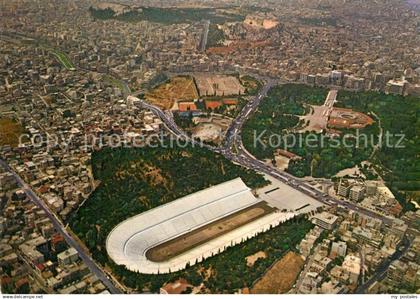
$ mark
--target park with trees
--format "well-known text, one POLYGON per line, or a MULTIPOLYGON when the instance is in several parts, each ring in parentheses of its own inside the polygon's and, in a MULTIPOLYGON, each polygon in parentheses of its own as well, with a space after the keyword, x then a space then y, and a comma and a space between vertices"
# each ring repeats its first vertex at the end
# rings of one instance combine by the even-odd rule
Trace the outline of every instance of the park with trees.
MULTIPOLYGON (((274 87, 262 102, 258 110, 250 120, 245 124, 242 136, 245 148, 259 159, 273 159, 276 148, 270 147, 268 140, 272 134, 289 135, 285 140, 308 140, 308 136, 315 137, 316 141, 309 144, 308 142, 296 143, 292 147, 284 148, 286 144, 290 145, 293 142, 284 142, 279 146, 303 158, 290 162, 287 171, 298 177, 311 176, 315 177, 332 178, 341 170, 353 167, 367 161, 371 163, 376 171, 386 182, 402 205, 406 207, 407 195, 418 202, 418 194, 420 178, 420 166, 417 157, 420 144, 418 134, 420 127, 419 120, 420 102, 418 97, 393 95, 373 91, 359 92, 340 90, 334 107, 350 109, 370 115, 375 120, 374 124, 359 130, 353 129, 341 129, 341 133, 337 136, 330 136, 325 134, 305 133, 297 133, 292 130, 299 122, 298 116, 306 114, 305 107, 309 105, 322 105, 329 89, 295 84, 287 84, 274 87), (263 144, 254 142, 255 137, 264 132, 263 144), (382 131, 382 140, 378 139, 382 131)), ((375 177, 368 173, 369 178, 375 177)))
POLYGON ((274 87, 269 92, 266 98, 265 97, 254 114, 244 125, 242 135, 243 142, 248 151, 261 160, 273 158, 275 149, 269 146, 269 137, 275 135, 283 135, 292 128, 298 125, 299 121, 299 116, 305 115, 307 111, 304 104, 322 105, 328 92, 325 88, 318 88, 295 84, 288 84, 274 87), (255 143, 255 136, 259 136, 263 134, 262 143, 255 143))
POLYGON ((167 274, 149 275, 132 272, 121 266, 116 265, 107 255, 105 245, 106 238, 111 230, 122 221, 132 216, 192 193, 240 176, 249 187, 258 188, 266 185, 267 181, 259 174, 231 163, 222 156, 202 148, 190 146, 185 148, 179 147, 167 148, 163 147, 149 148, 105 148, 92 154, 93 175, 101 183, 87 201, 69 221, 73 231, 86 245, 94 257, 100 264, 110 267, 115 275, 128 287, 141 291, 157 292, 163 284, 183 278, 195 286, 205 283, 204 292, 223 293, 232 293, 243 287, 249 286, 264 273, 267 268, 289 250, 293 250, 305 235, 313 226, 304 216, 300 216, 244 242, 202 262, 179 272, 167 274), (247 266, 246 257, 262 250, 266 252, 267 257, 259 260, 251 267, 247 266))

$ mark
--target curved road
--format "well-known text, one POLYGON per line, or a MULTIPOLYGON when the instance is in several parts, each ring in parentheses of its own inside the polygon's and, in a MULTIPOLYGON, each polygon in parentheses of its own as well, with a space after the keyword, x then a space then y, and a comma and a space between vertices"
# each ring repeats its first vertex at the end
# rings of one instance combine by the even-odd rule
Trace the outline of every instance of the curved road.
POLYGON ((388 225, 392 224, 392 219, 386 217, 378 214, 372 211, 361 207, 351 202, 343 201, 330 196, 284 171, 281 171, 257 159, 248 152, 244 147, 242 143, 241 134, 242 126, 252 115, 257 110, 258 106, 268 92, 277 82, 276 80, 268 79, 263 87, 253 100, 249 101, 228 129, 226 134, 225 141, 222 146, 218 148, 204 144, 193 139, 180 129, 179 129, 172 116, 169 112, 166 113, 159 108, 134 97, 142 108, 148 109, 160 118, 168 129, 176 136, 184 140, 189 140, 195 145, 200 145, 212 151, 223 155, 233 162, 243 166, 269 175, 287 184, 305 194, 328 206, 333 205, 340 206, 348 209, 368 216, 374 218, 382 220, 384 224, 388 225), (236 148, 236 153, 232 150, 236 148))

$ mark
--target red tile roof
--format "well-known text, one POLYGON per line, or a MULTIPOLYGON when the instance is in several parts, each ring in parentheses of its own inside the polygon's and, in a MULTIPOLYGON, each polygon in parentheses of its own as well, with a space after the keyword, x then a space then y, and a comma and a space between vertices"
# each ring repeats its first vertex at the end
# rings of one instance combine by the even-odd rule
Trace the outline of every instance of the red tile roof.
POLYGON ((221 106, 223 104, 219 101, 205 101, 205 103, 206 109, 210 109, 213 110, 221 106))
POLYGON ((223 103, 226 105, 236 105, 238 104, 238 100, 236 99, 227 99, 223 100, 223 103))

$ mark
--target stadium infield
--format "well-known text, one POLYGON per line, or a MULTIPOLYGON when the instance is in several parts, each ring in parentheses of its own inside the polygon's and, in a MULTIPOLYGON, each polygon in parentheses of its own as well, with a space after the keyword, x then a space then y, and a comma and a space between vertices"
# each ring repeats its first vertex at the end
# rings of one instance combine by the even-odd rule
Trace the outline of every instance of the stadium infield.
POLYGON ((203 244, 229 232, 269 214, 273 213, 277 209, 268 206, 266 202, 261 202, 223 218, 173 239, 158 245, 148 250, 146 254, 147 259, 154 262, 164 262, 185 252, 193 248, 203 244))

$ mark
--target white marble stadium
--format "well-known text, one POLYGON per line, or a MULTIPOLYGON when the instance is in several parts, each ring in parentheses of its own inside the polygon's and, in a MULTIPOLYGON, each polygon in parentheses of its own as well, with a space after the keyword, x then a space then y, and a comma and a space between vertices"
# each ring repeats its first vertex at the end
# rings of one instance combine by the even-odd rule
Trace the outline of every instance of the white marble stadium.
POLYGON ((114 262, 120 265, 125 265, 129 270, 142 273, 153 274, 173 272, 184 269, 187 264, 192 265, 220 252, 233 245, 239 243, 287 220, 294 217, 295 213, 283 213, 277 212, 269 214, 205 243, 166 261, 158 263, 146 259, 146 252, 150 249, 205 225, 230 215, 260 202, 240 178, 233 180, 208 188, 135 216, 124 221, 115 227, 108 236, 106 243, 107 252, 114 262))

